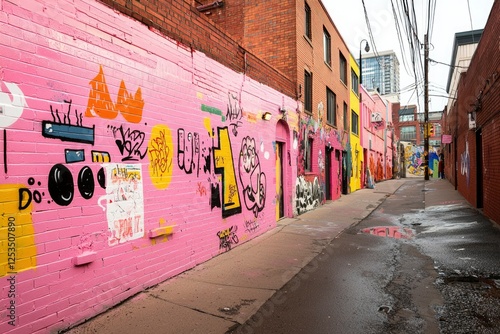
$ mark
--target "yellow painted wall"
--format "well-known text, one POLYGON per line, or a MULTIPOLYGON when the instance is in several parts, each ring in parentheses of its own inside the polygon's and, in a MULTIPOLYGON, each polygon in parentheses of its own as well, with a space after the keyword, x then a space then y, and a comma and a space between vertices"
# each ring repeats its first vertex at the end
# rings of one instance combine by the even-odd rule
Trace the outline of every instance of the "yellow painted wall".
MULTIPOLYGON (((353 192, 361 188, 361 182, 363 155, 363 150, 361 146, 360 138, 361 134, 360 104, 359 97, 353 90, 351 85, 350 90, 350 106, 351 110, 349 112, 351 129, 352 129, 352 121, 353 121, 351 116, 353 110, 358 116, 358 134, 354 134, 351 130, 350 132, 350 138, 352 162, 352 170, 350 182, 350 191, 353 192)), ((350 68, 355 72, 358 77, 358 84, 359 82, 359 67, 355 59, 350 54, 350 68)), ((352 83, 352 80, 348 81, 352 83)))

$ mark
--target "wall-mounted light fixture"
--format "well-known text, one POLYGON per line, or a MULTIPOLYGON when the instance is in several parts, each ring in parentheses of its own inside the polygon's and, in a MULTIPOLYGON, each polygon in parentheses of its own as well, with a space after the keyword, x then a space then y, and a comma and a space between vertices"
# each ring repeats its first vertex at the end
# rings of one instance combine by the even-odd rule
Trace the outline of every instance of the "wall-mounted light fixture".
POLYGON ((370 47, 367 40, 366 39, 362 39, 360 42, 359 60, 359 61, 360 79, 359 84, 362 84, 362 50, 361 48, 363 40, 365 43, 365 48, 364 48, 366 52, 368 52, 370 51, 370 47))
POLYGON ((196 7, 199 12, 206 12, 210 10, 222 7, 224 5, 223 1, 213 1, 215 2, 204 5, 201 5, 196 7))
POLYGON ((272 116, 272 114, 270 112, 266 112, 262 115, 262 119, 266 121, 267 121, 271 120, 272 116))
POLYGON ((285 120, 286 122, 287 116, 287 109, 286 111, 285 107, 281 107, 279 108, 279 112, 281 115, 281 119, 285 120))

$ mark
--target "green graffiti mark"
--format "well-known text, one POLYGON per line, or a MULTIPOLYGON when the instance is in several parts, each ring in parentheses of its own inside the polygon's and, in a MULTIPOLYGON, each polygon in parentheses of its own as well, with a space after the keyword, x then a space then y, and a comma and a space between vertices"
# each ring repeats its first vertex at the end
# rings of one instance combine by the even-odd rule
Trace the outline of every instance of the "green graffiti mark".
POLYGON ((209 113, 221 116, 222 121, 224 122, 225 121, 225 117, 226 116, 222 115, 222 111, 220 109, 213 107, 202 104, 201 106, 201 110, 209 113))

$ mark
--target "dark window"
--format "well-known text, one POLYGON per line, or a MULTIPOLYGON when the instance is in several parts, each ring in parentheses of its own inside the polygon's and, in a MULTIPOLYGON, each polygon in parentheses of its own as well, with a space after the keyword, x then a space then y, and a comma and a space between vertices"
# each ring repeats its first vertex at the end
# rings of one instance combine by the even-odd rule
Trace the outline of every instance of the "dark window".
POLYGON ((347 131, 348 131, 349 127, 348 108, 348 107, 346 103, 344 101, 343 108, 343 118, 344 130, 347 131))
POLYGON ((347 63, 346 59, 341 52, 339 53, 340 63, 339 62, 340 77, 341 81, 345 84, 347 84, 347 63))
POLYGON ((304 74, 304 87, 305 85, 304 92, 304 107, 306 112, 312 113, 312 73, 305 71, 304 74))
POLYGON ((312 39, 311 20, 311 9, 307 3, 305 3, 305 34, 311 41, 312 39))
POLYGON ((354 93, 359 96, 359 87, 358 76, 352 68, 351 71, 351 88, 354 93))
POLYGON ((324 48, 324 59, 325 63, 331 66, 331 39, 330 35, 326 29, 325 27, 324 30, 324 36, 323 40, 324 48))
POLYGON ((337 125, 336 118, 336 96, 328 87, 327 89, 327 122, 331 125, 335 126, 337 125))
POLYGON ((312 155, 313 143, 313 139, 311 138, 307 138, 306 146, 305 167, 305 171, 307 172, 311 172, 312 170, 312 155))
POLYGON ((351 112, 351 132, 357 135, 359 134, 359 117, 357 113, 353 110, 351 112))

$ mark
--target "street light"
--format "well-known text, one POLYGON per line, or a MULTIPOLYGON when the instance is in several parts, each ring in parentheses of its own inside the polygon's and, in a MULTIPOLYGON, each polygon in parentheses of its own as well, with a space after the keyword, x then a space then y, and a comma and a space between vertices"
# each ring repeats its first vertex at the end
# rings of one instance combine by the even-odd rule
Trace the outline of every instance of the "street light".
POLYGON ((362 45, 361 45, 364 40, 365 42, 365 48, 364 48, 366 52, 368 52, 370 51, 370 47, 367 40, 366 39, 362 39, 360 42, 359 60, 360 72, 360 86, 362 83, 362 45))

